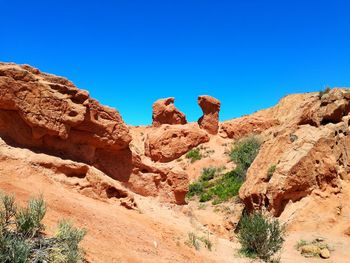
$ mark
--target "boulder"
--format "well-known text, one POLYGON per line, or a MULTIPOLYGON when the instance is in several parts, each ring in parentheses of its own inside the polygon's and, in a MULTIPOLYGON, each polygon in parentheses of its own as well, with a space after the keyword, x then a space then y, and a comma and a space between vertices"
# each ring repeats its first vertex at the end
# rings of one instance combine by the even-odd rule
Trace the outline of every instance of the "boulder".
POLYGON ((176 108, 174 104, 175 98, 171 97, 168 98, 160 99, 156 101, 153 105, 153 110, 152 117, 153 121, 152 124, 155 128, 163 124, 171 124, 169 125, 178 124, 185 124, 187 123, 185 115, 176 108))
POLYGON ((158 128, 148 134, 148 137, 145 142, 145 155, 149 157, 154 161, 161 162, 169 162, 178 158, 200 144, 209 141, 209 137, 207 133, 199 128, 197 125, 187 124, 189 125, 169 125, 158 128))
POLYGON ((307 255, 318 256, 320 254, 321 250, 319 247, 319 246, 312 244, 307 244, 309 245, 305 245, 300 248, 301 254, 307 255))
POLYGON ((324 259, 326 259, 330 258, 330 253, 329 249, 325 248, 321 249, 320 253, 320 257, 324 259))
POLYGON ((220 105, 220 101, 210 96, 204 95, 198 97, 198 103, 201 108, 203 112, 203 115, 198 121, 199 126, 206 131, 211 134, 216 134, 218 133, 219 125, 219 117, 220 105))

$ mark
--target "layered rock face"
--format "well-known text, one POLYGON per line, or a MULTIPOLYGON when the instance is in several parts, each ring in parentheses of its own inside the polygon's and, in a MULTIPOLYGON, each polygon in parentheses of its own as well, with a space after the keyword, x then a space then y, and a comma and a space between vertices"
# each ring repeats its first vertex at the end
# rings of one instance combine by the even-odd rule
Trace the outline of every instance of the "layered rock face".
POLYGON ((219 127, 219 117, 220 105, 220 101, 210 96, 205 95, 203 96, 199 96, 198 99, 198 103, 201 108, 203 112, 203 115, 198 121, 199 126, 206 131, 211 134, 217 134, 219 127))
POLYGON ((70 81, 63 78, 43 73, 36 69, 29 66, 22 66, 11 64, 0 64, 0 136, 9 143, 14 143, 73 160, 81 161, 94 166, 105 172, 114 178, 124 182, 128 178, 124 176, 131 173, 131 153, 128 146, 131 140, 130 134, 119 113, 115 110, 101 105, 96 101, 90 98, 88 92, 77 89, 70 81))
POLYGON ((199 128, 196 124, 191 125, 183 126, 174 125, 170 126, 163 126, 152 132, 148 134, 148 137, 145 142, 145 155, 149 157, 154 161, 164 162, 168 162, 176 159, 190 150, 195 147, 202 143, 209 141, 209 137, 207 133, 199 128))
MULTIPOLYGON (((134 200, 134 195, 117 181, 112 179, 97 169, 89 165, 41 153, 36 153, 27 149, 8 146, 0 137, 0 169, 1 175, 16 173, 22 177, 42 176, 44 180, 48 180, 52 183, 57 182, 67 185, 84 195, 92 198, 106 200, 111 199, 119 201, 121 205, 129 209, 135 209, 137 206, 134 200)), ((39 182, 33 181, 33 185, 39 182)))
POLYGON ((157 100, 153 105, 153 109, 152 118, 153 120, 152 125, 156 127, 157 127, 163 124, 171 124, 169 125, 178 124, 186 124, 187 122, 185 115, 176 108, 174 104, 175 98, 171 97, 170 98, 166 98, 157 100))
POLYGON ((345 182, 349 181, 350 165, 349 153, 350 145, 349 125, 350 119, 349 97, 350 89, 333 89, 321 98, 315 93, 300 95, 292 95, 285 98, 274 108, 268 110, 269 115, 280 121, 281 125, 272 128, 262 133, 265 140, 257 157, 248 171, 247 178, 240 191, 240 196, 248 209, 265 207, 277 216, 281 214, 288 203, 297 201, 312 193, 319 195, 335 194, 340 193, 345 182), (268 169, 273 166, 277 166, 274 174, 269 174, 268 169))

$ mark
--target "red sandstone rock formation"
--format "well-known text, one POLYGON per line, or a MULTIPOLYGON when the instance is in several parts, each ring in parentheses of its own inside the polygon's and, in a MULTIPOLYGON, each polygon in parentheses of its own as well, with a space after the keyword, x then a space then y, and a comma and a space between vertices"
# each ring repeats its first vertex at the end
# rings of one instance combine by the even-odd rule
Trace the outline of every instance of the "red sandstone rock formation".
POLYGON ((203 116, 198 120, 198 123, 201 128, 206 130, 208 133, 213 134, 217 134, 219 127, 219 117, 220 105, 220 101, 210 96, 209 96, 203 95, 205 96, 199 96, 198 99, 198 103, 201 108, 203 112, 203 116))
POLYGON ((121 205, 129 209, 133 209, 137 208, 133 194, 118 182, 109 177, 102 172, 95 168, 86 164, 63 159, 45 154, 40 153, 36 153, 27 149, 23 149, 9 146, 0 138, 0 163, 1 171, 12 170, 16 163, 20 170, 20 174, 24 177, 29 177, 34 174, 42 174, 45 179, 45 177, 64 184, 70 186, 80 193, 91 198, 105 200, 113 198, 118 199, 121 205))
MULTIPOLYGON (((136 176, 142 163, 138 154, 131 151, 129 145, 132 139, 128 129, 117 110, 102 105, 90 98, 88 92, 78 89, 69 81, 64 78, 40 72, 39 70, 26 65, 21 65, 0 63, 0 136, 7 144, 30 148, 36 151, 84 163, 96 167, 111 177, 134 189, 142 183, 143 179, 136 176)), ((188 179, 182 172, 158 171, 165 179, 166 184, 161 183, 162 187, 156 188, 152 195, 157 195, 164 196, 163 200, 171 202, 184 203, 184 198, 187 191, 188 179), (162 194, 163 190, 167 193, 166 197, 162 194), (173 190, 174 196, 168 195, 173 190)), ((52 169, 61 169, 52 164, 52 169)), ((138 193, 145 193, 139 187, 138 193)), ((71 173, 68 168, 67 173, 71 173)))
POLYGON ((221 133, 230 138, 237 139, 251 135, 259 134, 266 130, 270 128, 278 125, 280 123, 275 119, 267 117, 262 117, 251 115, 253 116, 246 116, 239 118, 223 122, 220 126, 221 130, 221 133))
POLYGON ((147 196, 159 197, 163 201, 181 204, 185 204, 185 197, 188 190, 189 182, 187 173, 181 169, 177 169, 171 165, 156 163, 156 164, 146 158, 140 157, 135 162, 136 167, 130 177, 128 187, 135 192, 147 196))
POLYGON ((90 98, 87 92, 78 89, 69 81, 63 78, 43 73, 36 69, 30 67, 11 64, 0 64, 0 136, 7 141, 12 141, 23 146, 39 149, 45 152, 84 162, 95 166, 107 173, 113 178, 124 181, 125 175, 131 172, 131 153, 128 147, 131 140, 128 130, 119 113, 115 110, 101 105, 96 101, 90 98))
POLYGON ((148 137, 145 143, 145 155, 149 157, 154 161, 164 162, 168 162, 176 159, 187 152, 194 147, 195 147, 202 143, 209 141, 209 137, 207 133, 203 130, 199 129, 197 125, 187 125, 183 126, 175 125, 170 126, 163 126, 155 130, 151 133, 149 133, 148 137))
POLYGON ((320 99, 316 93, 311 94, 287 96, 275 107, 269 110, 270 114, 281 121, 281 125, 271 129, 264 134, 265 140, 256 159, 248 171, 246 181, 240 190, 240 196, 245 203, 247 208, 252 209, 256 207, 265 207, 276 215, 280 215, 289 202, 295 202, 313 193, 323 192, 327 194, 340 192, 345 181, 349 181, 350 165, 349 153, 350 146, 349 121, 350 123, 349 107, 350 89, 334 89, 320 99), (272 165, 276 165, 276 169, 272 176, 268 176, 268 170, 272 165), (291 107, 297 107, 295 111, 291 112, 291 107))
POLYGON ((157 100, 153 105, 153 110, 152 117, 153 121, 152 125, 156 127, 157 127, 163 124, 185 124, 187 123, 185 115, 176 108, 174 104, 175 98, 171 97, 170 98, 166 98, 157 100))

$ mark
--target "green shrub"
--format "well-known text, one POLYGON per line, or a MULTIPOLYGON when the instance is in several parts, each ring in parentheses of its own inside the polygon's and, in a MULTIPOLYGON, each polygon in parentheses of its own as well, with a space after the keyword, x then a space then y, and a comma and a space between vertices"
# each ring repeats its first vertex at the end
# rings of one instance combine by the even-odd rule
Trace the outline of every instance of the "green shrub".
POLYGON ((201 182, 195 182, 189 185, 189 190, 187 194, 187 197, 190 198, 194 197, 194 196, 202 194, 204 192, 204 188, 201 182))
POLYGON ((236 163, 236 168, 233 170, 220 176, 221 169, 211 167, 203 169, 202 174, 198 181, 193 183, 189 187, 189 191, 186 197, 191 198, 198 195, 200 202, 205 202, 213 200, 213 204, 218 204, 228 200, 233 197, 238 195, 239 190, 245 179, 246 173, 251 164, 254 160, 258 153, 260 145, 260 141, 254 137, 249 137, 236 143, 230 154, 231 159, 236 163))
POLYGON ((235 143, 234 147, 231 150, 229 155, 230 155, 231 160, 235 162, 237 166, 241 168, 242 170, 247 171, 250 166, 258 154, 261 143, 256 137, 249 137, 244 139, 243 139, 235 143))
POLYGON ((209 181, 213 179, 217 171, 217 169, 213 167, 208 167, 210 168, 205 168, 202 170, 202 174, 200 178, 199 177, 199 181, 206 182, 204 181, 209 181))
POLYGON ((319 98, 320 100, 323 96, 331 91, 331 88, 329 87, 327 87, 323 90, 319 91, 319 98))
POLYGON ((211 193, 209 192, 205 192, 201 194, 199 198, 200 203, 201 202, 205 202, 210 201, 213 197, 211 193))
POLYGON ((200 150, 201 149, 195 148, 191 150, 186 154, 186 158, 191 159, 191 161, 192 163, 203 158, 202 157, 200 150))
POLYGON ((238 178, 242 180, 243 181, 245 180, 246 172, 247 171, 245 171, 240 167, 242 166, 237 166, 235 169, 225 174, 226 177, 233 178, 238 178))
POLYGON ((13 197, 6 195, 1 195, 0 206, 0 262, 6 263, 45 262, 57 262, 72 263, 84 261, 84 255, 82 249, 78 246, 86 232, 82 230, 75 228, 64 220, 59 224, 57 236, 51 238, 47 237, 43 234, 44 227, 42 221, 46 213, 46 204, 42 197, 30 199, 25 208, 17 208, 13 197))
POLYGON ((206 202, 214 199, 214 204, 221 203, 237 195, 240 188, 244 181, 243 174, 242 170, 236 168, 236 169, 223 175, 219 178, 215 178, 215 172, 218 171, 214 168, 208 168, 202 175, 198 181, 189 185, 189 191, 186 197, 191 198, 195 196, 199 196, 199 202, 206 202))
MULTIPOLYGON (((59 256, 58 258, 64 259, 63 263, 64 262, 75 262, 82 261, 84 257, 83 251, 79 249, 79 244, 83 239, 86 234, 86 230, 82 229, 78 229, 73 226, 69 221, 63 220, 58 223, 58 231, 56 235, 57 240, 60 245, 59 256)), ((54 256, 57 257, 57 254, 54 256)))
POLYGON ((224 174, 220 181, 219 179, 216 185, 209 190, 209 192, 211 196, 215 196, 214 204, 222 203, 222 202, 226 201, 235 196, 237 196, 240 188, 243 183, 243 179, 239 177, 237 177, 235 173, 229 172, 231 173, 224 174))
POLYGON ((241 252, 245 255, 249 257, 257 257, 265 261, 269 261, 272 255, 273 255, 281 249, 284 241, 284 226, 281 225, 277 219, 269 219, 259 212, 255 212, 250 215, 245 215, 241 218, 240 225, 240 229, 238 235, 238 239, 241 245, 241 252))
POLYGON ((276 169, 276 165, 271 165, 268 170, 267 175, 268 181, 271 179, 276 169))
POLYGON ((17 212, 15 217, 16 219, 16 224, 18 232, 26 236, 32 237, 37 236, 40 232, 44 230, 44 226, 41 222, 45 216, 46 210, 46 205, 42 197, 37 198, 29 200, 27 208, 22 208, 17 212))

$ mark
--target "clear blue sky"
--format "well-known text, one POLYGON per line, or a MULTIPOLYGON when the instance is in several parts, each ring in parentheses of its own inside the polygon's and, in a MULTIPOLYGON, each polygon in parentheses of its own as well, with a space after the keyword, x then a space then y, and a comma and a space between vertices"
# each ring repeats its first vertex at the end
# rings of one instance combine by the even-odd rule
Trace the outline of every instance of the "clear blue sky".
POLYGON ((271 1, 267 0, 145 0, 47 1, 32 1, 0 0, 0 60, 34 65, 44 71, 67 77, 80 88, 89 90, 91 95, 102 103, 117 108, 128 124, 147 124, 151 122, 152 103, 158 98, 172 96, 176 97, 176 106, 185 113, 190 121, 195 121, 202 114, 197 102, 197 95, 208 94, 217 97, 222 103, 221 120, 229 119, 274 105, 280 97, 290 93, 317 91, 327 86, 350 86, 350 1, 332 0, 328 1, 288 0, 271 1))

